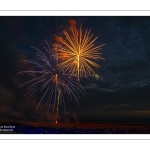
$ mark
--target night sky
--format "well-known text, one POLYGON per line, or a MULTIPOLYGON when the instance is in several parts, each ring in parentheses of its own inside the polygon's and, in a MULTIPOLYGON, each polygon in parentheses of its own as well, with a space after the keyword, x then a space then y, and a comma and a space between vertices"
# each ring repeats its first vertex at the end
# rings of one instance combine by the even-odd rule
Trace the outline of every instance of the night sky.
POLYGON ((115 16, 83 17, 81 16, 77 17, 73 16, 63 17, 55 16, 57 17, 0 17, 0 120, 7 118, 15 119, 20 118, 25 120, 32 119, 41 121, 44 120, 55 120, 56 112, 54 114, 51 109, 46 116, 47 108, 45 104, 47 100, 43 100, 38 110, 35 109, 40 99, 40 95, 36 93, 26 102, 27 97, 23 97, 27 90, 18 86, 24 81, 26 81, 27 77, 15 75, 20 71, 25 70, 30 66, 18 63, 19 60, 24 59, 35 59, 36 55, 35 50, 31 49, 32 46, 36 47, 42 50, 43 46, 45 46, 44 40, 48 41, 51 48, 55 41, 55 35, 63 36, 62 30, 67 29, 70 27, 69 21, 72 19, 76 20, 76 26, 79 28, 82 23, 83 30, 90 29, 94 35, 99 37, 95 43, 97 45, 106 44, 101 51, 102 52, 102 56, 106 60, 99 60, 99 64, 103 67, 98 69, 94 68, 97 74, 101 78, 92 77, 91 81, 87 80, 83 80, 83 86, 87 93, 85 100, 82 96, 79 100, 79 108, 78 108, 75 100, 66 99, 66 106, 64 111, 63 106, 60 106, 59 114, 60 119, 67 121, 74 120, 72 121, 93 120, 111 120, 116 121, 120 120, 125 121, 150 121, 150 43, 150 17, 115 16))

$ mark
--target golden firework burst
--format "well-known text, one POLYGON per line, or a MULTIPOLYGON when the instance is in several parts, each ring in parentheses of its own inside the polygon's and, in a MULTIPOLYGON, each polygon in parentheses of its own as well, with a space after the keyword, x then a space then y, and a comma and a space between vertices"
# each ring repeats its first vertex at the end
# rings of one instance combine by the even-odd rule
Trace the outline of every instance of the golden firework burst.
POLYGON ((62 60, 58 67, 64 70, 64 72, 66 72, 72 76, 77 76, 79 81, 80 77, 86 76, 84 77, 86 77, 90 75, 95 74, 94 70, 91 68, 94 67, 98 68, 101 67, 101 66, 92 60, 104 59, 105 58, 101 58, 101 53, 99 52, 105 44, 103 44, 99 46, 95 46, 94 43, 97 39, 99 37, 93 38, 93 33, 91 36, 90 34, 90 30, 86 30, 84 34, 82 30, 82 25, 78 31, 76 28, 71 28, 71 33, 64 30, 63 32, 65 36, 65 38, 57 37, 57 40, 58 38, 60 42, 58 44, 58 42, 54 44, 54 50, 55 50, 57 55, 55 57, 62 60))

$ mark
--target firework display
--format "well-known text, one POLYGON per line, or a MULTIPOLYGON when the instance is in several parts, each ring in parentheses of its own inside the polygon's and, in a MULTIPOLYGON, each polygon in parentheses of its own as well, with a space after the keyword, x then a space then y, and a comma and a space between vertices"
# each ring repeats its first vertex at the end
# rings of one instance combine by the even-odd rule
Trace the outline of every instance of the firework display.
POLYGON ((53 100, 53 113, 56 109, 57 115, 56 124, 58 119, 58 113, 59 105, 63 103, 65 107, 65 95, 68 95, 68 98, 76 100, 77 104, 81 93, 84 97, 86 93, 80 83, 80 78, 95 75, 95 72, 92 67, 97 67, 95 68, 102 67, 96 62, 93 60, 104 59, 100 57, 101 53, 99 52, 105 44, 98 46, 94 46, 94 43, 98 37, 92 39, 93 35, 90 35, 90 31, 86 30, 84 34, 81 26, 79 31, 75 28, 71 28, 71 33, 64 30, 63 32, 65 36, 65 38, 60 37, 56 35, 56 42, 51 50, 47 41, 45 41, 48 47, 44 47, 44 51, 37 48, 33 47, 37 52, 37 60, 21 60, 21 62, 32 65, 32 69, 24 71, 19 72, 18 75, 27 74, 29 75, 36 74, 36 77, 25 82, 20 86, 27 86, 28 91, 24 96, 28 95, 28 100, 35 92, 39 91, 43 92, 42 98, 40 100, 36 108, 37 110, 43 99, 47 99, 48 112, 49 111, 50 105, 53 100))
POLYGON ((57 51, 57 53, 56 57, 62 60, 62 61, 58 66, 58 68, 60 68, 64 70, 64 72, 66 72, 72 76, 76 76, 78 77, 78 81, 81 77, 87 77, 93 75, 91 74, 95 74, 95 72, 92 68, 92 67, 96 67, 97 68, 101 67, 98 63, 94 62, 94 60, 103 59, 105 59, 100 56, 101 53, 99 52, 105 44, 98 46, 94 46, 94 43, 98 37, 92 39, 93 35, 94 34, 90 35, 90 31, 88 30, 87 29, 85 33, 83 33, 82 28, 81 26, 79 31, 75 28, 71 28, 71 34, 65 30, 63 32, 65 36, 65 38, 57 37, 57 40, 58 38, 60 42, 55 43, 54 48, 55 51, 57 51))
POLYGON ((38 51, 37 58, 37 60, 36 61, 32 60, 20 60, 27 64, 32 64, 34 69, 35 68, 37 69, 35 70, 22 71, 17 74, 21 75, 26 73, 27 75, 37 74, 37 77, 21 84, 20 86, 24 86, 28 85, 27 90, 29 91, 24 95, 26 96, 27 95, 29 99, 35 92, 40 91, 44 93, 38 104, 36 109, 38 109, 39 106, 42 101, 46 95, 48 95, 48 99, 46 104, 48 107, 48 112, 49 110, 52 99, 54 101, 53 105, 53 112, 55 108, 56 105, 57 114, 58 117, 58 112, 59 104, 61 104, 63 103, 65 107, 64 96, 64 94, 69 95, 67 96, 71 99, 75 99, 78 105, 79 92, 80 94, 81 92, 84 96, 85 94, 85 92, 81 85, 77 80, 75 77, 71 77, 67 74, 66 74, 62 71, 64 70, 58 69, 58 60, 52 57, 53 53, 54 52, 50 50, 49 47, 48 43, 46 41, 48 49, 46 47, 45 49, 46 53, 36 48, 33 48, 38 51), (57 103, 57 107, 56 104, 56 102, 57 103))

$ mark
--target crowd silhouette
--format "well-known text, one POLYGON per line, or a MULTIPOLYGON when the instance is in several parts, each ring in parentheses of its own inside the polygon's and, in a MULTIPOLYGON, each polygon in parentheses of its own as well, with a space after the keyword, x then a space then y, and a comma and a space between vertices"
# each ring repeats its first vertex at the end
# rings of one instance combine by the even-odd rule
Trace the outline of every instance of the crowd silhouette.
POLYGON ((105 128, 79 128, 73 127, 69 128, 65 127, 58 127, 46 126, 48 127, 42 126, 35 126, 35 125, 20 123, 4 122, 0 124, 0 126, 14 126, 16 127, 12 130, 17 134, 148 134, 150 133, 150 129, 144 130, 139 129, 141 128, 133 128, 129 129, 123 128, 105 128))

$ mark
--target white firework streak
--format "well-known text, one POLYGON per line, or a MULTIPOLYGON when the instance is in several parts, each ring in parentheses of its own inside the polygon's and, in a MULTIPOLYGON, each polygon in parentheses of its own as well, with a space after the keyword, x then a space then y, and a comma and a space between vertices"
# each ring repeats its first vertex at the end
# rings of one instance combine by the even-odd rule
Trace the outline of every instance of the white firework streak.
POLYGON ((37 52, 38 50, 37 59, 35 60, 22 60, 18 62, 23 62, 26 64, 30 64, 34 67, 31 68, 37 70, 30 70, 22 71, 18 73, 19 75, 26 74, 30 75, 35 74, 38 76, 34 78, 21 84, 20 86, 28 86, 27 88, 28 92, 24 95, 26 96, 27 94, 28 98, 26 99, 29 99, 35 92, 39 91, 43 92, 44 90, 44 93, 38 104, 36 108, 37 109, 46 95, 47 95, 48 99, 46 104, 48 107, 47 113, 48 113, 52 100, 54 101, 53 111, 54 111, 57 101, 57 114, 58 116, 58 111, 59 103, 64 104, 64 108, 65 110, 65 105, 64 94, 68 95, 68 98, 73 99, 75 99, 78 105, 79 105, 78 101, 80 92, 84 97, 86 93, 85 91, 78 80, 74 77, 72 77, 68 74, 64 73, 64 71, 59 68, 58 69, 59 61, 59 60, 52 56, 56 56, 55 52, 50 50, 50 48, 47 42, 45 41, 47 45, 48 49, 44 47, 45 53, 42 51, 38 49, 33 47, 37 52))

